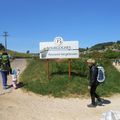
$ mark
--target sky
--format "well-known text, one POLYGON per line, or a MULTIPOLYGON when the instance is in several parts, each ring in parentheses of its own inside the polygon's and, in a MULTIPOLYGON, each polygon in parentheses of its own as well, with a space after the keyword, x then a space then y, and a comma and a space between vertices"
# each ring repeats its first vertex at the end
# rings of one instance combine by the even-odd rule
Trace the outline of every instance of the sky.
POLYGON ((81 48, 85 48, 90 47, 98 43, 115 41, 120 40, 120 0, 0 0, 0 43, 4 44, 4 37, 2 36, 4 31, 8 32, 9 35, 7 39, 7 48, 16 51, 21 52, 25 52, 28 50, 33 53, 34 52, 39 52, 39 42, 42 42, 53 41, 55 37, 60 36, 65 40, 63 41, 69 41, 78 40, 79 42, 79 47, 81 48))

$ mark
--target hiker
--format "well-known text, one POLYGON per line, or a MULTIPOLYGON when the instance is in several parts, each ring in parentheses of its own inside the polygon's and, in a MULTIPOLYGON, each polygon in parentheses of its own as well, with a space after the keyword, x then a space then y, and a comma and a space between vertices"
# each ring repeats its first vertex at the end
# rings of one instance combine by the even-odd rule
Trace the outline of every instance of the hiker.
POLYGON ((8 89, 10 86, 7 85, 7 77, 9 74, 10 72, 11 74, 11 68, 8 54, 6 53, 8 52, 3 52, 1 58, 1 71, 2 79, 3 89, 8 89))
POLYGON ((117 65, 117 60, 115 60, 115 65, 117 65))
POLYGON ((11 77, 12 75, 12 86, 15 88, 13 89, 17 89, 18 88, 17 83, 18 78, 20 73, 20 69, 13 69, 12 72, 11 77))
POLYGON ((91 104, 87 105, 89 107, 96 107, 97 105, 95 99, 96 97, 100 105, 102 105, 102 102, 100 98, 96 93, 96 89, 99 84, 98 80, 97 82, 98 69, 94 59, 88 59, 87 61, 89 68, 89 74, 90 72, 89 77, 89 84, 88 88, 90 91, 91 100, 91 104))
POLYGON ((120 65, 120 58, 118 61, 118 65, 120 65))

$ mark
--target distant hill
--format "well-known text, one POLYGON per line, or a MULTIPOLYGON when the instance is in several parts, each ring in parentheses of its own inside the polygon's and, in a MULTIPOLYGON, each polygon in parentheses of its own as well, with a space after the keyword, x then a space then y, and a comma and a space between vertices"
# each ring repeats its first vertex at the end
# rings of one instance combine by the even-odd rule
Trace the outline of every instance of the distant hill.
MULTIPOLYGON (((93 46, 89 48, 88 47, 86 48, 79 48, 79 52, 83 52, 88 50, 92 51, 97 50, 107 50, 105 49, 116 50, 114 49, 119 50, 120 50, 120 40, 116 41, 118 42, 110 42, 100 43, 93 46)), ((27 53, 22 53, 15 51, 11 50, 7 50, 10 55, 16 57, 22 57, 20 56, 25 57, 29 57, 27 58, 32 57, 38 57, 39 55, 39 53, 31 53, 25 52, 27 53)), ((1 42, 0 45, 0 51, 4 51, 5 49, 5 48, 2 44, 1 42)))
POLYGON ((87 50, 84 48, 79 48, 79 52, 83 52, 87 50))
POLYGON ((116 41, 118 42, 112 42, 100 43, 95 45, 90 48, 92 50, 98 50, 111 49, 116 49, 120 50, 120 41, 116 41))
POLYGON ((7 50, 10 55, 14 58, 32 58, 37 56, 33 56, 35 55, 31 53, 23 53, 15 51, 9 50, 7 50))
MULTIPOLYGON (((38 54, 28 53, 23 53, 11 50, 7 49, 7 53, 13 58, 29 58, 38 57, 39 55, 38 54)), ((4 50, 5 52, 5 47, 1 44, 3 43, 0 43, 0 55, 4 50)))

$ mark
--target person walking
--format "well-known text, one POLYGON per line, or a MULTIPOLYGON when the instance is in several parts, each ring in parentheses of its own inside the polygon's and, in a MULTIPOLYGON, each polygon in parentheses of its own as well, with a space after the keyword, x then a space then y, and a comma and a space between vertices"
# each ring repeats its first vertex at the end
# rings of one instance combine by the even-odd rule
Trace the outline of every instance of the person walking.
POLYGON ((7 84, 7 77, 9 74, 9 72, 10 74, 12 69, 11 68, 9 57, 7 53, 8 52, 3 52, 1 56, 1 63, 0 67, 1 69, 1 73, 2 79, 3 89, 8 89, 9 87, 7 84))
POLYGON ((90 90, 91 102, 91 103, 86 106, 91 107, 96 107, 97 105, 95 99, 96 97, 100 105, 102 104, 101 98, 99 96, 96 92, 97 87, 99 84, 98 80, 97 82, 98 69, 96 63, 94 59, 88 59, 87 61, 89 68, 89 84, 88 89, 90 90))

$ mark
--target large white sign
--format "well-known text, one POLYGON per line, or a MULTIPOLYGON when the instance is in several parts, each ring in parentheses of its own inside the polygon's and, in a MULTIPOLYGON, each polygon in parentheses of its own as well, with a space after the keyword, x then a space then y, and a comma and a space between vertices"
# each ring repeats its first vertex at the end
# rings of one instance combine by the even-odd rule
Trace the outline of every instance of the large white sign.
POLYGON ((47 59, 62 58, 79 58, 79 42, 77 41, 63 41, 63 38, 61 37, 56 37, 53 42, 40 42, 40 46, 39 44, 40 50, 40 59, 47 59))

